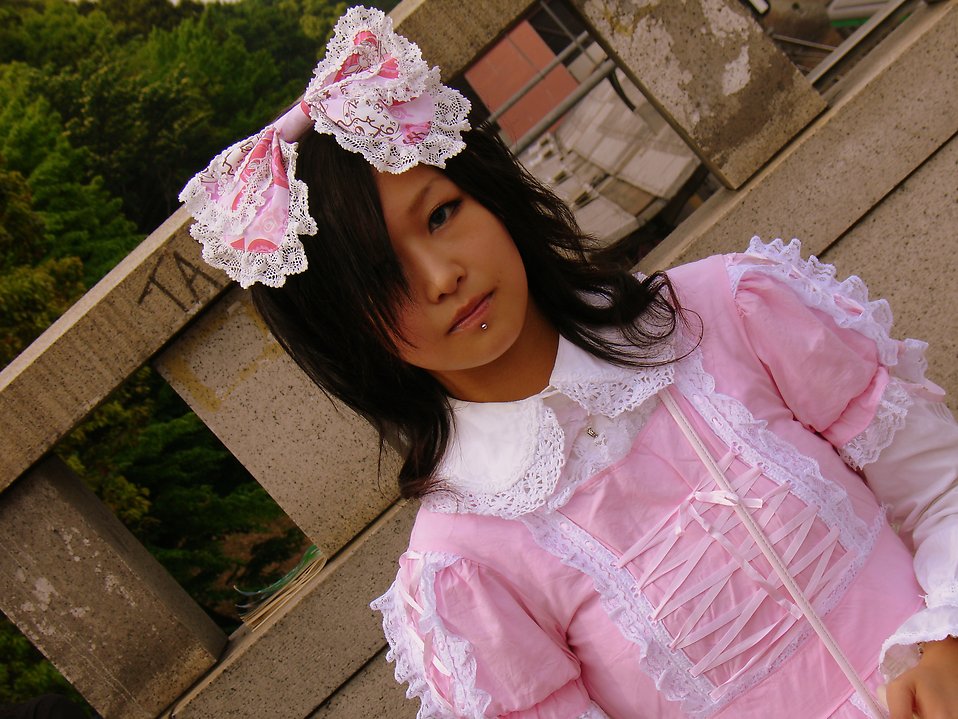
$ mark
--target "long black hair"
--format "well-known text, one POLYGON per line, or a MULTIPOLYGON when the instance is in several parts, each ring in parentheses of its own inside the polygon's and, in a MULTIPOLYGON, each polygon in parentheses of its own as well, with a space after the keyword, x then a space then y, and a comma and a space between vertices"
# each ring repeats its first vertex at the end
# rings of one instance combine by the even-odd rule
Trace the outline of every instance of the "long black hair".
MULTIPOLYGON (((433 474, 448 442, 451 417, 448 398, 442 386, 428 372, 401 361, 392 329, 399 326, 399 313, 410 291, 389 239, 372 170, 362 155, 342 150, 330 136, 310 132, 300 143, 296 175, 308 184, 310 210, 319 227, 317 235, 303 238, 309 270, 288 277, 283 288, 253 287, 253 302, 275 336, 303 370, 327 393, 337 398, 371 422, 382 438, 396 437, 405 453, 398 481, 403 497, 419 497, 434 488, 433 474)), ((641 281, 619 267, 589 261, 590 239, 582 234, 568 206, 530 175, 496 137, 480 129, 464 133, 466 149, 446 162, 445 175, 501 220, 515 242, 525 267, 531 299, 563 337, 596 356, 620 365, 647 366, 661 363, 659 347, 674 331, 682 312, 667 276, 658 272, 641 281)))

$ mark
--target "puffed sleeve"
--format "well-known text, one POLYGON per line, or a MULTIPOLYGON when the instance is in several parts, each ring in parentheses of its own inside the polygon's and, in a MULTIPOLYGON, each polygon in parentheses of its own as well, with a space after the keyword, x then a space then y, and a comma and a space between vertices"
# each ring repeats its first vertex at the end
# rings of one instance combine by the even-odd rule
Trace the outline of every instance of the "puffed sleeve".
POLYGON ((559 626, 542 626, 534 619, 521 596, 497 572, 449 553, 407 551, 400 560, 400 570, 391 588, 370 606, 383 613, 383 626, 390 648, 386 658, 396 663, 395 676, 400 683, 408 683, 407 697, 420 697, 419 719, 506 717, 510 719, 601 719, 606 716, 591 700, 581 680, 578 661, 565 644, 559 626))
POLYGON ((799 242, 764 244, 754 237, 746 255, 730 256, 727 264, 734 297, 749 339, 797 420, 829 440, 847 463, 861 472, 879 500, 887 507, 889 520, 915 552, 915 575, 926 593, 926 606, 883 643, 881 665, 887 679, 893 678, 918 661, 917 643, 958 635, 958 427, 943 401, 944 391, 925 378, 924 343, 913 340, 896 341, 890 335, 892 316, 886 301, 870 301, 864 284, 857 276, 838 282, 833 266, 801 258, 799 242))

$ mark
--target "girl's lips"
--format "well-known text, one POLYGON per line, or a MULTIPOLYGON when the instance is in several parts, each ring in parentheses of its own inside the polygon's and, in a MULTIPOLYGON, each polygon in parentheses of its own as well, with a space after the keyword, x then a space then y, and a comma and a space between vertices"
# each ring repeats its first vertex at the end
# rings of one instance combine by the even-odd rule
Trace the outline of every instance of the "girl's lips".
POLYGON ((481 324, 489 310, 493 293, 491 292, 472 301, 459 310, 454 317, 454 321, 449 331, 450 334, 464 330, 481 324))

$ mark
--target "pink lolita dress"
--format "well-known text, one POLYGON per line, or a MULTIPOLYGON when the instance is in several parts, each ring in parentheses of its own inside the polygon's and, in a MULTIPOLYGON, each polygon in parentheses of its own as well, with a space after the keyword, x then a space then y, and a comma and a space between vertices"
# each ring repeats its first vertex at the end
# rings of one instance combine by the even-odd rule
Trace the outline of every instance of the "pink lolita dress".
POLYGON ((455 403, 455 435, 439 469, 446 490, 425 498, 393 586, 372 605, 381 612, 398 679, 422 702, 419 717, 612 718, 864 717, 869 713, 788 594, 733 510, 741 503, 758 523, 858 673, 872 689, 917 661, 916 642, 958 634, 958 491, 958 428, 940 401, 941 391, 923 378, 922 343, 889 339, 890 316, 885 302, 870 302, 858 278, 838 283, 831 267, 800 259, 798 242, 763 244, 755 239, 746 254, 710 258, 669 272, 684 307, 702 316, 703 336, 697 345, 681 331, 663 355, 682 358, 664 366, 632 370, 607 364, 561 339, 550 385, 536 396, 512 403, 455 403), (724 473, 733 491, 719 488, 664 405, 664 392, 676 401, 724 473))

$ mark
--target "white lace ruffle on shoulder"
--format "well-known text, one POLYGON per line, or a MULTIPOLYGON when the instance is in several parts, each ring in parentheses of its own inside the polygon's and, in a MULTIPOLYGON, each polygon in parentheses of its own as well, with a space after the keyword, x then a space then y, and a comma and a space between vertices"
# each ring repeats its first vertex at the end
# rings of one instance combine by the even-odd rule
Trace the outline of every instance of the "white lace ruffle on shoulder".
POLYGON ((880 363, 887 368, 892 377, 885 389, 872 424, 840 449, 840 454, 847 464, 857 469, 875 461, 883 449, 890 445, 896 432, 902 426, 912 399, 905 388, 906 384, 924 384, 927 364, 924 354, 928 343, 913 339, 894 340, 890 333, 893 320, 891 309, 885 299, 869 300, 867 287, 859 277, 853 275, 841 281, 836 278, 837 270, 833 265, 823 263, 813 256, 806 260, 802 259, 800 242, 794 239, 786 245, 780 238, 766 244, 758 237, 753 237, 745 254, 728 256, 727 267, 732 294, 736 294, 742 278, 748 273, 759 273, 776 278, 797 293, 807 306, 823 312, 833 319, 838 326, 856 331, 875 342, 880 363))
POLYGON ((913 615, 891 636, 883 644, 881 652, 881 663, 880 668, 885 679, 890 681, 917 664, 920 657, 918 647, 920 643, 941 640, 954 635, 958 627, 958 590, 951 597, 952 604, 938 604, 933 606, 929 600, 929 606, 913 615))
POLYGON ((438 552, 415 554, 415 559, 421 563, 418 601, 412 599, 402 587, 398 578, 387 592, 370 604, 371 608, 382 613, 384 633, 390 646, 386 660, 395 662, 395 678, 400 683, 408 683, 407 698, 417 697, 422 701, 417 719, 483 719, 492 698, 476 686, 477 665, 472 646, 468 641, 447 631, 437 611, 435 581, 437 574, 462 558, 456 555, 438 552), (432 657, 432 664, 439 673, 449 677, 454 696, 446 700, 429 679, 424 663, 427 655, 423 638, 428 636, 432 657))

